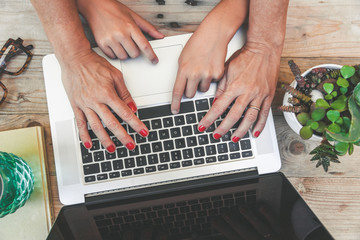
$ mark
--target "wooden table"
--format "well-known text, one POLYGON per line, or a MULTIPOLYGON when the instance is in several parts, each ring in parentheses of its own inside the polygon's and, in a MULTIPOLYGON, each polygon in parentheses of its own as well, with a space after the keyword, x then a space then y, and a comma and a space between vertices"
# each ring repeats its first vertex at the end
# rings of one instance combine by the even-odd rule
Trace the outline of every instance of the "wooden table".
MULTIPOLYGON (((354 155, 341 157, 341 164, 332 164, 327 174, 320 168, 315 168, 314 163, 310 161, 309 151, 315 147, 318 143, 310 141, 304 141, 287 126, 281 112, 276 111, 282 100, 283 93, 279 88, 273 103, 273 112, 282 160, 282 170, 288 178, 336 239, 360 239, 360 169, 359 165, 360 147, 355 148, 354 155)), ((324 63, 349 64, 360 64, 360 2, 356 0, 343 1, 339 0, 316 1, 306 0, 291 0, 288 13, 287 32, 284 50, 282 55, 279 82, 290 82, 294 79, 286 62, 291 59, 295 60, 303 71, 312 66, 324 63)), ((51 196, 54 220, 61 206, 58 196, 53 153, 41 61, 46 54, 52 53, 52 49, 48 41, 36 14, 28 0, 1 0, 0 7, 0 44, 4 43, 10 37, 15 38, 20 37, 24 39, 26 44, 34 44, 34 57, 29 67, 25 73, 17 77, 1 76, 1 81, 9 88, 9 94, 5 103, 0 106, 0 131, 37 125, 41 125, 45 128, 49 184, 51 196)), ((186 5, 184 1, 166 0, 164 5, 160 5, 154 0, 123 0, 125 4, 155 25, 166 35, 171 35, 194 31, 200 22, 219 0, 212 0, 197 1, 198 5, 194 6, 186 5)))

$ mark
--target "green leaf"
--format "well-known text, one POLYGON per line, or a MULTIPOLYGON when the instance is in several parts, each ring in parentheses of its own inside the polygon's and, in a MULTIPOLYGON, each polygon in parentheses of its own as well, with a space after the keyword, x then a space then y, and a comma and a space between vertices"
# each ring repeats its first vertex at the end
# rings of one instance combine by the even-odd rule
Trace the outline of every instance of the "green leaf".
POLYGON ((345 79, 341 77, 339 77, 336 83, 337 85, 344 88, 348 88, 349 87, 349 83, 348 80, 345 79))
POLYGON ((327 95, 326 94, 324 98, 327 100, 330 100, 334 97, 332 95, 328 94, 327 95))
POLYGON ((329 110, 326 114, 327 118, 332 122, 335 122, 340 116, 340 115, 339 111, 333 110, 329 110))
POLYGON ((355 99, 355 101, 359 107, 360 105, 360 83, 358 83, 354 89, 353 95, 355 99))
POLYGON ((305 140, 309 139, 313 135, 313 131, 310 126, 305 126, 301 128, 300 131, 300 136, 305 140))
POLYGON ((349 88, 345 88, 341 87, 340 90, 340 91, 343 95, 347 93, 348 89, 349 88))
POLYGON ((354 150, 354 148, 353 144, 350 143, 349 145, 348 152, 349 155, 353 155, 352 154, 354 150))
POLYGON ((337 97, 338 93, 335 91, 334 91, 330 94, 334 97, 337 97))
POLYGON ((344 122, 342 117, 339 117, 335 122, 336 124, 340 125, 344 124, 342 123, 344 122))
POLYGON ((315 105, 315 107, 318 107, 316 108, 320 107, 326 109, 328 109, 330 106, 328 102, 323 99, 319 98, 321 99, 317 99, 315 105))
POLYGON ((346 153, 349 147, 349 143, 342 142, 338 142, 333 146, 335 146, 335 150, 338 152, 343 153, 345 152, 346 153))
POLYGON ((354 143, 360 141, 360 123, 359 125, 360 119, 360 106, 355 103, 355 100, 353 96, 349 98, 348 105, 349 111, 352 117, 351 116, 351 121, 349 131, 347 134, 341 134, 331 131, 328 127, 328 135, 332 138, 338 141, 350 143, 354 143))
POLYGON ((327 129, 331 132, 336 133, 340 133, 341 129, 341 128, 338 124, 334 123, 333 123, 329 125, 327 129))
POLYGON ((300 113, 296 115, 298 116, 296 116, 298 121, 299 121, 300 124, 304 126, 310 118, 310 117, 309 113, 303 112, 300 113))
POLYGON ((320 121, 318 122, 319 126, 317 129, 314 130, 319 133, 323 133, 327 125, 322 121, 320 121))
POLYGON ((346 117, 341 118, 343 119, 344 124, 343 125, 345 128, 346 132, 350 131, 349 130, 351 121, 350 118, 346 117))
POLYGON ((342 110, 346 108, 346 101, 343 101, 342 99, 338 99, 336 100, 333 102, 332 102, 330 106, 332 106, 330 107, 336 110, 342 110))
POLYGON ((325 116, 325 109, 323 108, 315 108, 311 113, 311 117, 314 121, 318 121, 324 118, 325 116))
POLYGON ((351 66, 345 65, 340 69, 340 71, 341 73, 344 78, 348 78, 352 77, 355 73, 355 68, 351 66))
POLYGON ((334 85, 331 83, 324 83, 323 87, 326 93, 330 94, 333 90, 334 89, 334 85))
POLYGON ((313 130, 317 129, 319 127, 319 123, 317 122, 312 122, 310 126, 313 130))

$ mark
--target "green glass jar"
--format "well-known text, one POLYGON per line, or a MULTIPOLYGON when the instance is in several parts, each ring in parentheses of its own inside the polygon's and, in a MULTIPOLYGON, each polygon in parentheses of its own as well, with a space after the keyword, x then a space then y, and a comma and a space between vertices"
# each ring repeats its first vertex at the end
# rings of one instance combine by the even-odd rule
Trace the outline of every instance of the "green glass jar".
POLYGON ((0 219, 8 214, 15 212, 18 208, 22 207, 30 196, 34 188, 34 176, 31 168, 24 160, 17 156, 11 153, 0 152, 0 219))

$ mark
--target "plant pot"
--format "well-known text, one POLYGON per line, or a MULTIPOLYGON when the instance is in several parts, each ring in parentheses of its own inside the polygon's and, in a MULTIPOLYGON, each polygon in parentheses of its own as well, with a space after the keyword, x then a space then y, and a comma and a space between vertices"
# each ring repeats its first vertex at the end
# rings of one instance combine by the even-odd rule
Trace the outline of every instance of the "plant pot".
MULTIPOLYGON (((299 134, 300 130, 303 126, 299 123, 296 117, 296 114, 291 112, 283 112, 285 120, 292 130, 297 134, 299 134)), ((322 68, 337 69, 341 69, 342 65, 332 64, 322 64, 313 67, 305 71, 302 75, 304 78, 312 69, 317 68, 322 68)), ((288 106, 293 106, 288 101, 289 98, 292 97, 290 93, 286 92, 283 99, 283 105, 288 106)), ((309 140, 312 140, 320 142, 323 138, 314 134, 309 140)), ((289 85, 291 86, 295 88, 296 88, 297 84, 296 80, 295 80, 289 85)))

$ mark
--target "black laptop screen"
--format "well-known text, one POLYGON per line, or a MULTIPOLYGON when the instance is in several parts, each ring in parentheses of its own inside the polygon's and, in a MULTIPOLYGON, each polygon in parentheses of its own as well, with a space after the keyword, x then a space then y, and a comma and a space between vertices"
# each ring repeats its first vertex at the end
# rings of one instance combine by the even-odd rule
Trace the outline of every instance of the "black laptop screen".
POLYGON ((171 190, 160 193, 146 194, 142 197, 126 198, 106 203, 88 205, 84 204, 64 207, 61 211, 47 239, 141 239, 172 239, 176 240, 195 239, 224 240, 229 239, 304 239, 308 240, 315 239, 333 239, 310 209, 285 177, 279 173, 262 176, 250 177, 244 180, 234 177, 225 182, 215 181, 210 185, 201 184, 198 186, 185 183, 182 189, 171 190))

